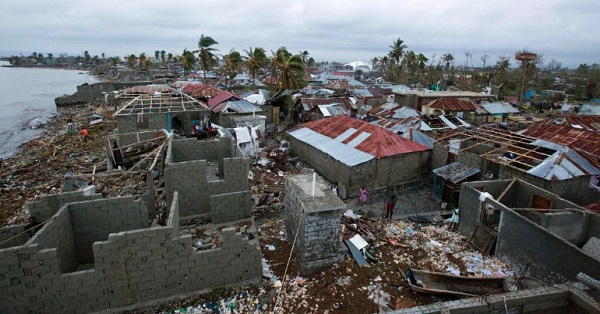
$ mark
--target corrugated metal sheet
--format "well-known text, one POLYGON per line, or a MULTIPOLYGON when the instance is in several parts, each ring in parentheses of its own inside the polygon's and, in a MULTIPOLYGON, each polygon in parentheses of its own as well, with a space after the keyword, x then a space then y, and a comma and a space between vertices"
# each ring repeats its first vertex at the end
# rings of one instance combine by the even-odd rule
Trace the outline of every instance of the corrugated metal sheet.
POLYGON ((476 111, 476 105, 468 99, 464 98, 439 98, 432 101, 425 105, 427 107, 448 111, 476 111))
POLYGON ((227 113, 245 113, 262 112, 262 109, 255 105, 245 100, 240 100, 236 101, 227 101, 219 104, 211 109, 213 112, 226 114, 227 113))
POLYGON ((305 111, 309 111, 320 105, 337 104, 342 104, 348 110, 356 109, 356 106, 349 97, 333 97, 329 98, 300 98, 300 101, 305 111))
POLYGON ((310 122, 303 124, 298 128, 308 128, 331 139, 335 139, 341 136, 345 137, 341 144, 347 145, 357 138, 360 142, 355 148, 377 158, 382 158, 395 155, 429 150, 429 148, 417 143, 403 138, 382 127, 375 125, 343 115, 333 117, 310 122), (356 130, 349 135, 345 134, 351 129, 356 130), (371 135, 363 139, 365 133, 369 133, 371 135))
POLYGON ((539 139, 542 139, 556 143, 561 145, 579 149, 600 158, 600 132, 593 132, 581 129, 576 129, 564 126, 539 123, 535 123, 521 133, 524 135, 539 139))
POLYGON ((440 120, 441 120, 452 129, 456 129, 459 128, 444 116, 442 115, 440 115, 438 116, 440 120))
POLYGON ((455 161, 455 162, 439 168, 433 170, 434 173, 439 176, 456 184, 480 172, 480 169, 469 166, 459 161, 455 161))
POLYGON ((550 119, 540 122, 541 124, 550 125, 559 125, 574 128, 580 129, 584 129, 589 131, 596 132, 600 131, 600 116, 579 115, 575 116, 570 115, 566 116, 550 119))
POLYGON ((348 111, 344 108, 342 104, 331 104, 329 105, 319 105, 318 107, 322 114, 326 117, 328 117, 340 115, 347 115, 348 111))
POLYGON ((494 103, 486 103, 481 105, 488 113, 493 114, 502 114, 517 113, 520 111, 515 108, 512 105, 503 103, 496 102, 494 103))
POLYGON ((156 84, 156 85, 135 86, 128 88, 127 88, 120 94, 143 94, 152 95, 158 93, 173 93, 177 90, 167 85, 160 84, 156 84))
POLYGON ((227 91, 221 91, 221 92, 212 98, 208 100, 208 104, 211 109, 221 103, 231 99, 234 99, 241 100, 241 97, 231 92, 227 91))
POLYGON ((531 144, 537 143, 540 146, 556 150, 556 152, 551 155, 539 164, 526 172, 549 181, 570 179, 575 177, 600 174, 600 169, 576 152, 566 147, 557 145, 540 140, 535 141, 531 144))
POLYGON ((360 150, 349 146, 335 140, 327 136, 318 133, 308 128, 301 128, 296 130, 289 132, 290 135, 300 141, 312 146, 348 166, 354 166, 374 159, 375 157, 360 150))

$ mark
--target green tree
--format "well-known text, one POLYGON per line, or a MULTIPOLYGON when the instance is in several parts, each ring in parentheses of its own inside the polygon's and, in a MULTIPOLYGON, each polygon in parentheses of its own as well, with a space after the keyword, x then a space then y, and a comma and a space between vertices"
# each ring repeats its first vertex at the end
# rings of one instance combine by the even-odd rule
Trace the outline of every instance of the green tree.
POLYGON ((282 46, 277 53, 277 59, 276 63, 277 71, 279 74, 279 79, 278 90, 293 89, 297 89, 306 86, 304 66, 301 55, 292 55, 282 46))
POLYGON ((229 54, 224 57, 224 71, 228 87, 230 81, 234 79, 238 72, 238 71, 243 63, 243 60, 240 53, 234 49, 231 49, 229 54))
POLYGON ((88 51, 86 50, 84 53, 84 57, 86 64, 89 64, 90 62, 91 57, 88 51))
POLYGON ((184 71, 186 74, 190 72, 193 68, 195 63, 196 63, 196 58, 194 54, 186 49, 184 49, 181 60, 184 71))
POLYGON ((204 73, 204 80, 206 83, 206 72, 211 69, 216 62, 215 52, 219 50, 211 47, 218 44, 212 37, 202 34, 198 42, 198 46, 199 50, 193 51, 198 53, 199 57, 204 73))
POLYGON ((254 84, 255 80, 256 74, 267 65, 268 59, 263 48, 258 47, 253 49, 251 46, 249 50, 243 50, 247 55, 243 57, 244 59, 244 64, 248 70, 253 84, 254 84))
POLYGON ((401 38, 399 38, 394 41, 392 45, 390 46, 391 50, 388 55, 396 64, 400 64, 400 61, 404 58, 405 52, 404 50, 408 47, 401 38))
POLYGON ((143 69, 147 69, 147 58, 145 53, 140 53, 138 60, 139 66, 139 67, 143 69))
POLYGON ((162 64, 163 62, 163 65, 166 61, 166 51, 162 50, 160 52, 160 58, 162 64))
POLYGON ((155 54, 155 59, 158 60, 159 60, 160 52, 161 51, 157 50, 153 53, 155 54))
POLYGON ((127 56, 127 63, 128 67, 133 69, 135 66, 137 62, 137 56, 134 54, 130 54, 132 55, 127 56))

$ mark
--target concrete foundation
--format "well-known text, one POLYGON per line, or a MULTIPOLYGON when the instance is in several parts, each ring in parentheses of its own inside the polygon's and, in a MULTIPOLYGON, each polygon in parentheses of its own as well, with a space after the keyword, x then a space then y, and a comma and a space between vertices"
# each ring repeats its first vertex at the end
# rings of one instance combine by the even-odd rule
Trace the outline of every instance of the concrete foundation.
POLYGON ((298 261, 300 270, 303 275, 314 273, 337 262, 339 258, 338 254, 341 233, 340 226, 341 213, 346 206, 329 188, 326 183, 321 177, 317 176, 314 185, 314 196, 313 192, 313 174, 307 174, 286 176, 285 191, 286 191, 284 220, 287 240, 294 244, 294 253, 298 261))

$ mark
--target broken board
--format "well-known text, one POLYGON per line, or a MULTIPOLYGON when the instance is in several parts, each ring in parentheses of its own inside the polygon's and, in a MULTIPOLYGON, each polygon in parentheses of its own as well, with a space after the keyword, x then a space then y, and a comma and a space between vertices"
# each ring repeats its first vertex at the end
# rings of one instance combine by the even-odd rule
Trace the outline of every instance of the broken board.
POLYGON ((344 240, 344 242, 350 251, 351 254, 359 266, 360 267, 361 267, 367 264, 367 262, 362 253, 360 250, 359 251, 353 243, 348 240, 344 240))

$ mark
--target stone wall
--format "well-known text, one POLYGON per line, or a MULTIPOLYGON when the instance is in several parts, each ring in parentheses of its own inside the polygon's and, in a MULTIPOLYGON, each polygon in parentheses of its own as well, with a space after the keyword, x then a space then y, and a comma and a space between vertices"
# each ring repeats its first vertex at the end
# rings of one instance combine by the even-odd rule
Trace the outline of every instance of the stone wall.
MULTIPOLYGON (((69 217, 87 215, 78 212, 85 209, 67 204, 60 209, 53 220, 49 222, 25 245, 0 249, 0 312, 6 313, 55 312, 84 313, 158 299, 181 293, 186 293, 261 278, 261 254, 257 239, 249 240, 236 233, 234 228, 223 229, 223 246, 217 249, 193 252, 191 235, 180 236, 179 231, 179 207, 176 194, 171 208, 167 226, 163 226, 116 232, 106 229, 103 241, 93 242, 94 268, 76 271, 78 265, 74 233, 78 228, 69 217)), ((132 202, 117 202, 121 206, 112 210, 132 211, 132 202)), ((102 204, 104 200, 88 202, 102 204)), ((132 217, 133 222, 144 217, 132 217)))
POLYGON ((312 196, 313 175, 309 174, 287 175, 285 185, 285 208, 284 221, 287 240, 294 244, 294 253, 298 261, 300 270, 303 275, 312 274, 338 261, 338 253, 340 245, 340 225, 341 213, 345 208, 345 204, 336 196, 332 193, 327 184, 322 178, 317 176, 315 184, 315 195, 312 196))

